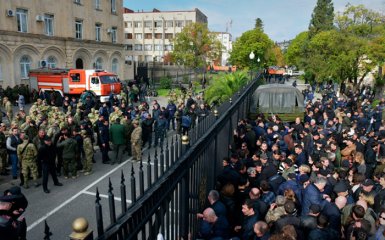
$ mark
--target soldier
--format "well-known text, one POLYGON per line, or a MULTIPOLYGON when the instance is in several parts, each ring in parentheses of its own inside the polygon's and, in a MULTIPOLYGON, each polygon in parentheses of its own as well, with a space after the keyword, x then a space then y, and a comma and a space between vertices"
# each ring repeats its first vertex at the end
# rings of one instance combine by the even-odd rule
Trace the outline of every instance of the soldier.
POLYGON ((6 167, 7 167, 7 162, 6 158, 7 156, 6 141, 6 137, 4 132, 6 131, 6 125, 3 123, 1 123, 0 126, 0 175, 8 175, 6 167))
POLYGON ((139 125, 139 121, 138 120, 134 120, 133 123, 134 129, 131 135, 132 150, 133 158, 134 161, 140 161, 141 159, 142 136, 142 129, 139 125))
POLYGON ((10 123, 11 121, 12 123, 13 117, 13 109, 12 104, 8 98, 9 97, 5 97, 4 100, 4 105, 7 117, 10 123))
POLYGON ((36 159, 37 155, 37 150, 33 143, 30 142, 29 139, 28 135, 24 135, 24 139, 23 143, 19 144, 17 147, 17 154, 22 170, 22 176, 20 177, 24 178, 20 181, 24 182, 24 188, 29 188, 28 181, 28 176, 29 172, 30 172, 33 178, 35 187, 41 186, 40 185, 37 181, 38 174, 37 169, 36 159))
POLYGON ((92 142, 89 134, 90 132, 85 131, 87 130, 83 130, 82 129, 81 134, 83 138, 83 146, 85 154, 85 157, 83 166, 84 174, 85 176, 91 174, 92 172, 92 167, 93 163, 92 161, 94 153, 92 142))
POLYGON ((63 172, 65 179, 68 179, 69 175, 70 172, 71 174, 73 179, 77 178, 76 155, 76 149, 77 141, 70 137, 70 133, 68 132, 62 136, 59 137, 59 142, 57 143, 57 147, 59 148, 63 148, 63 172))
MULTIPOLYGON (((46 133, 44 129, 40 129, 38 132, 38 134, 33 138, 32 142, 35 146, 38 151, 44 144, 44 138, 46 135, 46 133)), ((39 178, 40 177, 42 176, 42 167, 41 162, 38 161, 37 164, 37 169, 39 178)))
POLYGON ((125 115, 124 118, 125 116, 125 128, 126 146, 126 150, 128 154, 128 156, 132 156, 131 138, 131 135, 134 129, 134 127, 131 119, 130 116, 125 115))

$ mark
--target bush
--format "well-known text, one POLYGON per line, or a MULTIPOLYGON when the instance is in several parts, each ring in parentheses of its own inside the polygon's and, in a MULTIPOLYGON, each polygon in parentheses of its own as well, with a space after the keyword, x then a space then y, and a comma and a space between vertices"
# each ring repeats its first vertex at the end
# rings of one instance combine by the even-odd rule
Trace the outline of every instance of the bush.
POLYGON ((167 89, 171 89, 172 87, 172 79, 169 77, 162 77, 160 80, 160 88, 167 89))

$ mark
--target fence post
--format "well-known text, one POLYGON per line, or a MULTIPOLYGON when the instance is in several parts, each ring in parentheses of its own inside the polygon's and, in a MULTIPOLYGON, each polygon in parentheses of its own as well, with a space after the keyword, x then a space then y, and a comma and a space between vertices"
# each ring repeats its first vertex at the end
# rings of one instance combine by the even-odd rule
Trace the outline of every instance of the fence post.
POLYGON ((98 188, 96 188, 96 199, 95 204, 96 214, 97 226, 98 236, 100 236, 104 233, 103 220, 102 211, 102 207, 100 203, 101 197, 100 199, 98 188))
POLYGON ((125 178, 124 176, 123 169, 121 172, 121 183, 120 187, 121 197, 121 205, 122 213, 126 212, 127 209, 126 194, 125 178))
POLYGON ((136 183, 135 176, 134 165, 132 162, 131 175, 131 194, 133 204, 135 201, 136 203, 136 183))
POLYGON ((150 153, 148 153, 147 171, 147 188, 151 188, 150 187, 152 184, 152 177, 151 162, 150 153))
POLYGON ((112 182, 111 184, 111 180, 109 177, 109 185, 108 194, 109 206, 110 216, 110 220, 111 224, 116 222, 115 204, 114 195, 112 191, 113 191, 112 182))
POLYGON ((73 224, 72 222, 72 227, 73 231, 70 235, 69 238, 72 240, 92 240, 93 238, 93 231, 88 229, 88 222, 85 218, 81 217, 74 220, 73 224))
POLYGON ((143 168, 143 164, 142 157, 140 161, 139 172, 139 182, 140 196, 143 196, 144 192, 144 177, 143 168))
POLYGON ((159 169, 158 163, 159 165, 158 156, 158 151, 156 147, 155 151, 154 162, 154 182, 157 182, 159 176, 158 167, 159 169))

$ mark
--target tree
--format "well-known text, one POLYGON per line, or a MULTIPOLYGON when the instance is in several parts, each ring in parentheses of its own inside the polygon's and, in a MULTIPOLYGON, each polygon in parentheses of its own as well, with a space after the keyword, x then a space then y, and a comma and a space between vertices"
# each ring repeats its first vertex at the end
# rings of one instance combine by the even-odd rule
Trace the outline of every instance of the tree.
POLYGON ((229 60, 231 64, 236 65, 239 69, 246 68, 254 68, 258 65, 257 59, 260 58, 260 64, 264 63, 270 65, 276 64, 276 59, 272 50, 274 46, 274 42, 264 33, 258 29, 255 29, 244 32, 233 44, 233 48, 230 54, 230 58, 229 60), (254 51, 255 57, 253 60, 249 59, 249 54, 254 51))
POLYGON ((263 21, 259 18, 258 17, 255 21, 255 29, 257 29, 263 32, 263 28, 264 24, 263 26, 263 21))
POLYGON ((218 59, 221 54, 221 51, 223 47, 219 40, 217 40, 214 34, 209 31, 207 24, 201 23, 191 23, 183 28, 182 33, 177 34, 173 41, 174 45, 174 50, 172 53, 172 57, 173 61, 195 69, 198 68, 205 68, 207 62, 212 61, 218 59))
POLYGON ((313 11, 311 21, 310 19, 309 32, 309 36, 311 37, 322 31, 325 31, 333 29, 334 13, 334 8, 332 0, 317 0, 317 3, 313 11))
POLYGON ((298 68, 302 68, 305 66, 304 61, 305 59, 303 58, 305 50, 305 46, 306 46, 309 40, 308 36, 308 32, 307 31, 299 34, 293 39, 286 52, 285 57, 287 64, 297 66, 298 68))

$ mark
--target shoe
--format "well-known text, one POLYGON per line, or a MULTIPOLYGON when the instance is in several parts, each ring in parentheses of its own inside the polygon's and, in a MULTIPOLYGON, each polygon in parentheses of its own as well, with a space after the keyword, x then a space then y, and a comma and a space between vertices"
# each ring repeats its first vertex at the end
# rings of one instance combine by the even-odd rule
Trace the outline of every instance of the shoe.
POLYGON ((65 180, 66 179, 70 178, 68 176, 64 176, 65 180))
POLYGON ((85 172, 84 175, 85 176, 92 174, 92 172, 85 172))
POLYGON ((50 190, 46 189, 43 191, 48 194, 49 192, 50 194, 50 190))
POLYGON ((72 179, 75 179, 79 177, 79 175, 74 175, 76 176, 72 176, 72 179))
POLYGON ((63 186, 63 184, 59 182, 53 185, 57 186, 63 186))
POLYGON ((82 169, 83 170, 78 171, 81 173, 84 173, 86 171, 82 169))

